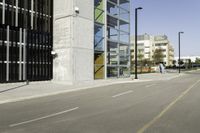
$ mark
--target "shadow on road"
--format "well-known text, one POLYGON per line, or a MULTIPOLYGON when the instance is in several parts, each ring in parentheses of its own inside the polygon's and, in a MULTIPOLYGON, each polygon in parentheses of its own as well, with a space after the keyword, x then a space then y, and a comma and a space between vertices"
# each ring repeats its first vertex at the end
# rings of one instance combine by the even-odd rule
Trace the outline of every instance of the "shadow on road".
POLYGON ((14 87, 0 91, 0 93, 9 92, 7 91, 15 90, 22 87, 26 86, 28 85, 19 85, 21 86, 14 87))

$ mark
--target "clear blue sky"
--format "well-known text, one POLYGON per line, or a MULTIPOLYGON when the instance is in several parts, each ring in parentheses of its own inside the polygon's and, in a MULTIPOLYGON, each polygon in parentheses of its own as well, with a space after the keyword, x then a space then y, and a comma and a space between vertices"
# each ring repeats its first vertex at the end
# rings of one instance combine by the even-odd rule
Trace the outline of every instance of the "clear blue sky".
POLYGON ((140 6, 144 8, 138 12, 138 34, 142 34, 147 33, 152 35, 156 35, 163 34, 167 35, 170 41, 175 49, 175 56, 179 55, 178 54, 178 32, 180 31, 184 31, 185 33, 181 35, 181 56, 196 55, 200 55, 200 0, 131 0, 131 34, 134 35, 134 11, 135 7, 139 7, 140 6))

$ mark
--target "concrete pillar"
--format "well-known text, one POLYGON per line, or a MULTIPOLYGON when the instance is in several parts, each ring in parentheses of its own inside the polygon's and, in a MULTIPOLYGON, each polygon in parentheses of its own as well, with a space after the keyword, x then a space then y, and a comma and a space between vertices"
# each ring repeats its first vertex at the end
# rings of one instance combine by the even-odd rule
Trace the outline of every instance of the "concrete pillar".
POLYGON ((72 84, 79 82, 86 81, 90 81, 94 79, 93 73, 94 47, 93 49, 94 39, 94 21, 93 17, 94 11, 94 0, 55 0, 54 3, 54 50, 57 54, 57 56, 54 60, 53 73, 53 81, 60 81, 72 84), (75 12, 77 8, 79 11, 75 12))

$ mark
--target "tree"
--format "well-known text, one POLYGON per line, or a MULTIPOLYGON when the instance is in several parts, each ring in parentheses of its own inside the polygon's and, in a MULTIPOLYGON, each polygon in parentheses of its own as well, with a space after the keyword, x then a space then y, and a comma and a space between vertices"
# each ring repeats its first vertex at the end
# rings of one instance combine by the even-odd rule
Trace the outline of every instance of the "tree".
POLYGON ((154 52, 153 56, 153 60, 155 64, 162 62, 163 62, 164 56, 163 51, 162 53, 162 49, 156 49, 154 52))
POLYGON ((152 62, 150 59, 144 59, 143 62, 143 67, 144 65, 147 69, 148 66, 148 72, 151 72, 151 67, 153 63, 152 62))
MULTIPOLYGON (((140 72, 142 73, 144 69, 143 68, 145 67, 147 69, 148 66, 148 72, 152 72, 151 71, 152 60, 151 62, 150 59, 148 59, 144 58, 144 53, 140 51, 139 52, 138 56, 138 60, 140 67, 140 72)), ((145 73, 146 72, 147 72, 146 70, 145 73)))
POLYGON ((172 63, 174 68, 175 66, 176 68, 176 65, 177 61, 175 60, 174 59, 172 63))
POLYGON ((144 58, 144 54, 141 52, 140 51, 138 55, 137 58, 138 56, 138 61, 141 62, 142 62, 143 58, 144 58))
POLYGON ((143 61, 144 55, 140 50, 138 56, 138 61, 140 65, 140 71, 142 74, 143 65, 143 61))
MULTIPOLYGON (((134 66, 135 62, 134 55, 131 54, 131 73, 135 72, 134 71, 134 66)), ((131 50, 131 53, 134 53, 134 50, 131 50)))
POLYGON ((196 58, 195 63, 196 64, 200 64, 200 58, 196 58))
POLYGON ((192 67, 192 63, 191 59, 189 59, 188 66, 189 69, 193 68, 192 67))
POLYGON ((184 65, 184 61, 183 60, 179 60, 179 64, 182 65, 184 65))

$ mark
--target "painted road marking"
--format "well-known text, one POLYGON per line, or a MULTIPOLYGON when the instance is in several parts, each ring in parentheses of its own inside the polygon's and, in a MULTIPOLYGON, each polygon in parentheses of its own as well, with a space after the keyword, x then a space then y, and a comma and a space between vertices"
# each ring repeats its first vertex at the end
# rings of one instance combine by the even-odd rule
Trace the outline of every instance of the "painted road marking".
POLYGON ((180 96, 179 96, 172 102, 160 113, 149 122, 142 127, 142 128, 137 131, 137 133, 144 133, 146 129, 148 129, 150 127, 156 122, 168 111, 179 101, 182 99, 180 98, 183 98, 187 93, 188 95, 188 92, 200 82, 200 80, 199 80, 196 82, 186 90, 183 92, 182 92, 180 96))
POLYGON ((134 92, 130 90, 131 91, 125 91, 127 92, 120 93, 111 97, 115 98, 123 95, 124 95, 134 92))
POLYGON ((52 114, 42 117, 41 117, 34 119, 22 122, 14 124, 9 125, 9 127, 14 127, 26 124, 37 121, 49 118, 60 115, 66 113, 79 109, 79 107, 76 107, 74 108, 60 112, 59 112, 52 114))
POLYGON ((148 88, 153 86, 157 84, 149 84, 151 85, 147 85, 144 87, 148 88))

